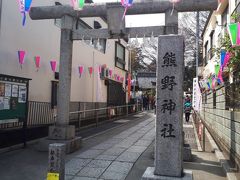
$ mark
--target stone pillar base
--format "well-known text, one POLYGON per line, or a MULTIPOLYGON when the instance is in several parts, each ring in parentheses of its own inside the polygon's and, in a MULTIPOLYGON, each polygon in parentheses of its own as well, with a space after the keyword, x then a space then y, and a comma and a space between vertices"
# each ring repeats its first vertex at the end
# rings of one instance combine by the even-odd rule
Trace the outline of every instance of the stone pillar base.
POLYGON ((57 140, 70 140, 75 138, 75 126, 69 125, 65 126, 50 126, 49 128, 48 139, 57 140))
POLYGON ((184 170, 184 176, 182 177, 174 177, 160 176, 154 175, 154 172, 155 168, 153 167, 148 167, 142 177, 142 180, 193 180, 193 176, 192 171, 186 170, 184 170))
POLYGON ((49 144, 57 143, 61 143, 66 145, 66 154, 68 154, 76 151, 80 149, 82 141, 82 138, 80 137, 76 137, 70 140, 59 140, 45 139, 41 140, 38 144, 36 144, 35 148, 39 151, 47 152, 49 148, 49 144))

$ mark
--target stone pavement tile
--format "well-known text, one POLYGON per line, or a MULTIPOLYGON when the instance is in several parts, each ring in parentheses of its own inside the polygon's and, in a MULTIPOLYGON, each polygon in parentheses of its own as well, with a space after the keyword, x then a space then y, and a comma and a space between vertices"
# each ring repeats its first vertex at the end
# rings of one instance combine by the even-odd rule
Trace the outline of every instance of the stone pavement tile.
POLYGON ((127 174, 114 172, 110 171, 105 171, 101 177, 102 178, 105 180, 124 180, 126 178, 127 174))
POLYGON ((124 139, 128 137, 130 135, 128 134, 121 134, 117 135, 113 137, 119 139, 124 139))
POLYGON ((133 165, 133 163, 123 162, 118 162, 116 161, 114 162, 107 168, 106 173, 107 171, 114 172, 124 174, 128 174, 128 173, 131 169, 133 165))
POLYGON ((122 142, 118 144, 113 147, 122 148, 128 148, 134 144, 132 141, 132 143, 128 143, 124 142, 126 143, 122 142))
POLYGON ((147 140, 140 140, 138 141, 133 145, 138 146, 144 146, 148 147, 152 142, 153 141, 147 140))
POLYGON ((106 169, 107 168, 96 168, 86 167, 82 169, 78 174, 78 176, 83 177, 97 178, 101 176, 106 169))
POLYGON ((107 168, 112 162, 113 161, 99 160, 92 160, 88 165, 87 163, 87 167, 96 168, 107 168))
POLYGON ((104 160, 108 160, 111 161, 115 160, 118 156, 106 155, 103 154, 98 156, 94 159, 104 160))
POLYGON ((91 158, 92 159, 96 157, 104 151, 102 150, 95 150, 89 149, 91 150, 88 150, 79 154, 77 157, 82 158, 90 159, 91 158))
POLYGON ((106 141, 104 142, 107 144, 116 144, 124 140, 123 138, 112 138, 106 141))
POLYGON ((127 148, 127 152, 133 152, 140 153, 144 152, 147 148, 146 146, 131 146, 128 150, 127 148))
POLYGON ((112 144, 102 143, 98 145, 91 148, 92 149, 100 150, 104 150, 108 149, 114 145, 112 144))
POLYGON ((145 135, 145 133, 142 133, 139 132, 135 133, 128 137, 131 138, 139 138, 145 135))
POLYGON ((141 154, 142 153, 130 152, 126 151, 120 155, 116 160, 116 161, 125 162, 133 162, 133 163, 138 159, 141 154))
POLYGON ((130 137, 126 138, 123 142, 128 142, 126 143, 130 142, 134 142, 133 143, 137 141, 138 139, 139 141, 139 137, 130 137))
POLYGON ((103 151, 103 155, 107 155, 118 156, 128 148, 115 147, 115 146, 111 148, 104 152, 103 151))
POLYGON ((65 180, 72 180, 74 176, 66 175, 65 176, 65 180))
POLYGON ((84 159, 77 158, 73 159, 66 163, 65 170, 65 174, 71 175, 75 175, 76 174, 85 166, 92 160, 90 159, 84 159))
POLYGON ((97 178, 93 178, 83 177, 75 176, 74 179, 71 180, 99 180, 97 178))

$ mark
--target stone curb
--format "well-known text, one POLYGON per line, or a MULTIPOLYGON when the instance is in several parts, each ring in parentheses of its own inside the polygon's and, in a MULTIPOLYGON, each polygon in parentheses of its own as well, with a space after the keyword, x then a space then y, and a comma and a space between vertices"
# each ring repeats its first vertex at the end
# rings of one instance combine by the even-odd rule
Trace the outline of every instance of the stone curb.
POLYGON ((194 130, 195 137, 197 144, 198 151, 202 151, 202 148, 198 137, 197 130, 193 119, 192 117, 192 121, 194 130))
POLYGON ((223 154, 218 147, 216 143, 207 129, 207 127, 205 132, 207 137, 208 137, 209 141, 215 152, 215 154, 218 160, 221 164, 221 165, 223 168, 226 174, 228 180, 240 180, 237 177, 235 172, 231 172, 231 168, 227 161, 229 160, 225 158, 223 154))

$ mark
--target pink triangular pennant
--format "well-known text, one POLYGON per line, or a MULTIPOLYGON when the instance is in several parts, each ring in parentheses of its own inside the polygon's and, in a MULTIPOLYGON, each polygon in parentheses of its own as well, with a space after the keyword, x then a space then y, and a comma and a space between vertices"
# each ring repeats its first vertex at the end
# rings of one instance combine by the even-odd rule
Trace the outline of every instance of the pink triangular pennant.
POLYGON ((93 71, 93 67, 90 67, 88 68, 89 72, 91 78, 93 71))
POLYGON ((20 64, 24 64, 25 51, 18 51, 18 55, 19 61, 20 64))
POLYGON ((40 56, 35 56, 34 59, 36 68, 39 69, 40 67, 40 56))
POLYGON ((57 64, 58 63, 54 60, 50 61, 51 68, 54 73, 56 72, 57 64))
POLYGON ((18 53, 19 63, 21 66, 21 68, 24 63, 25 61, 25 56, 26 52, 22 50, 19 50, 18 53))
POLYGON ((79 76, 81 77, 83 73, 84 69, 84 67, 83 66, 79 66, 78 68, 79 72, 79 76))
POLYGON ((224 60, 223 68, 227 65, 230 60, 230 58, 231 56, 229 52, 227 52, 224 60))

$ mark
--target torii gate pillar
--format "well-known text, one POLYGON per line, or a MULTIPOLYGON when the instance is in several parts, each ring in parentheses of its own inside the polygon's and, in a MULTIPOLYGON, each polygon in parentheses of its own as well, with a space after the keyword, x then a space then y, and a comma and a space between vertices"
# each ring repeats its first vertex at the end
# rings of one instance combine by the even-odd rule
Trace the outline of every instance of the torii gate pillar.
POLYGON ((72 31, 74 23, 74 18, 70 16, 66 15, 61 18, 61 34, 60 55, 60 59, 59 82, 60 85, 58 91, 57 114, 57 118, 56 125, 49 127, 49 132, 48 139, 50 140, 66 143, 66 152, 68 153, 72 152, 80 147, 81 142, 81 138, 75 136, 75 126, 69 124, 70 101, 71 90, 72 58, 73 44, 72 35, 72 31))

